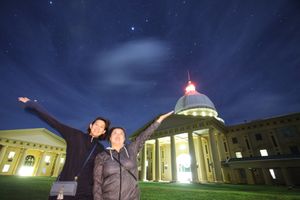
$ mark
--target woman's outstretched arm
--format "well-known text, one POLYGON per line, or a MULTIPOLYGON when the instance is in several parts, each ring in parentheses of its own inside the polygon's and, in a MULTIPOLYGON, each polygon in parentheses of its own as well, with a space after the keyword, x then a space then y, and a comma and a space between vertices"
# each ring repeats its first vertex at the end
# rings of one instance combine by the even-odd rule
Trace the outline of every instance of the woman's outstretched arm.
POLYGON ((150 137, 163 121, 168 117, 174 113, 174 111, 172 111, 165 114, 161 115, 149 126, 136 137, 135 141, 130 144, 130 145, 133 149, 133 151, 137 154, 142 148, 146 140, 150 138, 150 137))
POLYGON ((45 122, 60 133, 64 139, 68 139, 68 138, 73 136, 72 132, 73 133, 75 129, 68 126, 60 122, 55 118, 49 114, 48 113, 43 107, 36 102, 35 101, 31 101, 29 98, 25 97, 19 97, 18 100, 23 103, 24 103, 25 107, 25 111, 26 110, 35 115, 45 122))

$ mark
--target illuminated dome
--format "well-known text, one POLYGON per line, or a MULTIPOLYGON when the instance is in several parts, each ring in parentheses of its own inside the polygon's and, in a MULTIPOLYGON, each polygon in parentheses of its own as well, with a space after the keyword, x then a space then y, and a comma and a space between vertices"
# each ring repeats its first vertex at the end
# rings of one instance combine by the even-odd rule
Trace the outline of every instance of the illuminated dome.
POLYGON ((175 108, 175 113, 178 114, 189 115, 207 117, 214 117, 219 120, 223 122, 223 120, 222 119, 218 117, 218 114, 216 109, 213 103, 206 95, 199 93, 196 89, 194 85, 191 81, 189 81, 187 86, 185 90, 186 90, 185 95, 180 98, 177 102, 175 108))

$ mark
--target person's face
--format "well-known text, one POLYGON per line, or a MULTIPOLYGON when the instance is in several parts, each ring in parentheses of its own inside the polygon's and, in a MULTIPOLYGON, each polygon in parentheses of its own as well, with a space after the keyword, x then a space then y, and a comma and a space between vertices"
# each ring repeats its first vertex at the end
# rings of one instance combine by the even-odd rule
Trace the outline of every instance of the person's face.
POLYGON ((123 145, 125 141, 125 134, 123 130, 121 129, 116 128, 116 129, 113 130, 110 137, 110 141, 112 145, 112 146, 116 145, 120 146, 118 145, 123 145))
POLYGON ((102 120, 96 120, 94 124, 90 124, 90 135, 94 137, 98 137, 103 134, 104 134, 106 130, 105 129, 105 122, 102 120))

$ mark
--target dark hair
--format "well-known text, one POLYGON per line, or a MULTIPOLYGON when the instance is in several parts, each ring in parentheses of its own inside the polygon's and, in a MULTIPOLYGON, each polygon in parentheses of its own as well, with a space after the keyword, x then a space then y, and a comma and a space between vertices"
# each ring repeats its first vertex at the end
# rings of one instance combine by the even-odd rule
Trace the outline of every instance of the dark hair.
MULTIPOLYGON (((110 122, 109 120, 102 117, 98 117, 94 119, 90 124, 91 124, 93 125, 95 122, 99 120, 104 121, 105 125, 105 133, 99 136, 100 141, 101 140, 104 140, 106 137, 108 130, 109 130, 110 122)), ((90 133, 91 129, 90 130, 90 125, 89 125, 87 129, 87 132, 90 133)))
POLYGON ((112 133, 115 129, 119 129, 123 130, 125 137, 126 140, 126 132, 124 128, 122 127, 111 127, 109 131, 108 132, 106 139, 109 141, 110 138, 112 133))

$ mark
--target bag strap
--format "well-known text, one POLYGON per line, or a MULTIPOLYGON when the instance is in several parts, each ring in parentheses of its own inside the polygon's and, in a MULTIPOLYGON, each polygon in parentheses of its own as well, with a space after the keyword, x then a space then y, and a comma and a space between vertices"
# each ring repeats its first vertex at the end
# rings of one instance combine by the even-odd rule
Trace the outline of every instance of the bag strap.
POLYGON ((128 172, 135 180, 136 182, 137 180, 137 179, 135 175, 121 163, 119 159, 118 159, 114 156, 109 153, 109 152, 105 150, 105 151, 108 155, 113 157, 114 160, 118 162, 120 166, 128 172))
POLYGON ((98 143, 98 141, 93 147, 93 148, 90 153, 88 157, 86 159, 83 165, 77 174, 74 178, 76 181, 78 178, 78 177, 80 174, 82 170, 86 165, 88 161, 95 149, 98 143))
MULTIPOLYGON (((86 165, 88 161, 95 149, 98 143, 98 141, 93 147, 88 156, 85 160, 84 164, 83 165, 80 170, 79 170, 77 174, 74 178, 75 182, 77 180, 82 170, 86 165)), ((57 181, 59 181, 60 175, 59 176, 57 179, 57 181)))

